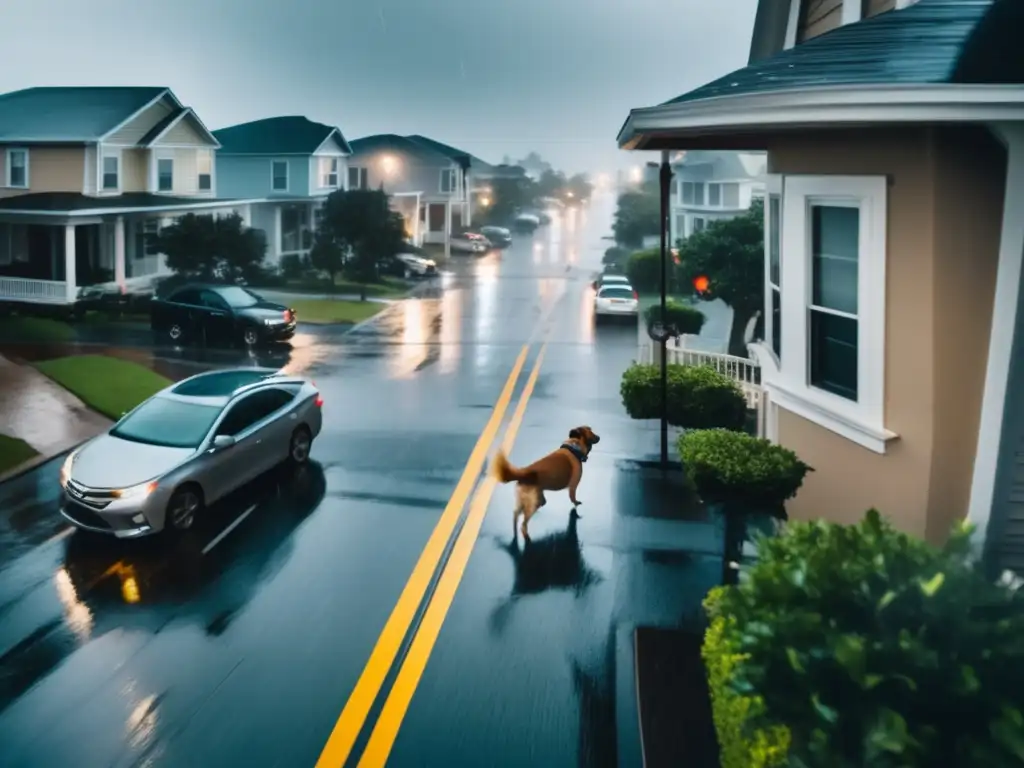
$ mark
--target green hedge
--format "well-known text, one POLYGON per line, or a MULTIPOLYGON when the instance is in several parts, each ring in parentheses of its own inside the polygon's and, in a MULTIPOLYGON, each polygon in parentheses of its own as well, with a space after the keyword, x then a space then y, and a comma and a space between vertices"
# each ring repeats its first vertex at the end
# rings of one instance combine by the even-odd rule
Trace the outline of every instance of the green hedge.
MULTIPOLYGON (((707 317, 698 309, 675 299, 667 298, 666 304, 665 320, 667 324, 675 327, 680 334, 699 334, 707 317)), ((645 320, 648 327, 662 317, 660 303, 648 307, 645 311, 645 320)))
MULTIPOLYGON (((746 420, 746 399, 736 382, 707 366, 687 366, 670 363, 667 367, 668 379, 668 393, 667 416, 669 424, 689 429, 704 429, 718 427, 738 430, 743 428, 746 420)), ((626 412, 634 419, 652 419, 661 417, 661 391, 660 366, 635 363, 623 373, 620 391, 626 412)))
MULTIPOLYGON (((625 265, 626 273, 632 285, 641 293, 652 293, 660 290, 661 276, 661 258, 660 249, 648 249, 632 253, 628 258, 625 265)), ((670 264, 669 279, 671 280, 673 271, 670 264)))
POLYGON ((788 731, 790 764, 816 768, 867 766, 882 768, 965 768, 1022 765, 1024 756, 1024 591, 992 583, 970 557, 970 528, 960 526, 942 550, 896 531, 872 509, 860 524, 848 526, 824 522, 790 523, 780 536, 760 539, 758 557, 739 585, 719 590, 706 603, 711 622, 704 647, 714 699, 716 724, 727 768, 781 763, 757 762, 785 750, 788 731))
POLYGON ((688 479, 693 483, 702 498, 712 503, 721 502, 738 505, 744 508, 771 511, 781 508, 785 501, 795 496, 811 468, 797 457, 795 453, 783 447, 742 432, 725 429, 705 429, 687 432, 678 438, 678 451, 688 479))
POLYGON ((749 727, 749 723, 764 716, 764 700, 758 696, 737 693, 732 687, 735 676, 746 658, 739 650, 739 644, 736 639, 740 631, 734 618, 720 613, 718 605, 726 588, 718 587, 710 592, 704 602, 704 606, 711 620, 702 647, 702 656, 707 672, 714 721, 720 748, 720 763, 723 768, 774 768, 786 765, 790 742, 790 733, 784 725, 772 725, 763 730, 749 727))

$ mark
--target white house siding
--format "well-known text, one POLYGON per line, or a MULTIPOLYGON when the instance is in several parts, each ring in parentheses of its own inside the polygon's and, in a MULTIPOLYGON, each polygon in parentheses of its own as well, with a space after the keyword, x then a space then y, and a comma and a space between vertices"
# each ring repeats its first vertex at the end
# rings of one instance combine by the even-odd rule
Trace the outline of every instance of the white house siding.
POLYGON ((151 130, 171 113, 175 108, 167 97, 149 107, 128 124, 106 139, 106 143, 111 145, 134 146, 151 130))
POLYGON ((749 209, 754 199, 763 195, 764 187, 763 177, 766 166, 766 157, 764 153, 698 151, 687 153, 673 168, 674 175, 670 205, 670 230, 672 243, 686 238, 695 231, 699 220, 705 227, 713 221, 733 218, 749 209), (718 199, 713 205, 707 185, 727 185, 736 185, 737 194, 734 200, 726 200, 726 187, 720 186, 718 199), (684 185, 697 184, 703 199, 699 201, 688 200, 684 202, 684 185))

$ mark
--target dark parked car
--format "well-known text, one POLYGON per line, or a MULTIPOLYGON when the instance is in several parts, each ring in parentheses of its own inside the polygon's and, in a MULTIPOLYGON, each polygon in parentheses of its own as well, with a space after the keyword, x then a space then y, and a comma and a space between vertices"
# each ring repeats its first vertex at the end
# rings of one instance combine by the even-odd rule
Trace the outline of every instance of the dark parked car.
POLYGON ((512 235, 510 230, 504 227, 490 226, 485 226, 480 229, 480 233, 495 246, 500 248, 509 247, 512 243, 512 235))
POLYGON ((248 346, 289 340, 294 336, 296 329, 296 315, 293 309, 266 300, 242 286, 190 284, 182 286, 151 302, 151 327, 155 335, 176 344, 192 342, 230 344, 241 343, 248 346))

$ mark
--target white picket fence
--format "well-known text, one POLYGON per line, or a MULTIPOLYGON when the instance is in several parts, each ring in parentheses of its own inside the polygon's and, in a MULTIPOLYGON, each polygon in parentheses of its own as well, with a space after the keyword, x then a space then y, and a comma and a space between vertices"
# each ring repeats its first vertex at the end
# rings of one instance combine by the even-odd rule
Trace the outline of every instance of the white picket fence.
MULTIPOLYGON (((682 336, 666 342, 666 355, 668 363, 692 366, 706 365, 737 382, 746 397, 748 408, 757 412, 758 436, 765 437, 764 391, 761 385, 760 368, 756 360, 725 354, 704 351, 687 347, 688 337, 682 336)), ((642 340, 638 352, 638 362, 650 364, 658 362, 658 348, 649 340, 642 340)))

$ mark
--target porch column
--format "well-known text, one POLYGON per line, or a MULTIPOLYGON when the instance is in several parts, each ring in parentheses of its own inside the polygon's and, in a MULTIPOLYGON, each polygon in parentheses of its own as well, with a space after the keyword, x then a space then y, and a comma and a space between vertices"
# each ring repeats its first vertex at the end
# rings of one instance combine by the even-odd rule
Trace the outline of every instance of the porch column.
POLYGON ((282 249, 282 206, 279 204, 274 206, 274 223, 272 237, 272 247, 271 258, 274 263, 280 263, 280 257, 282 249))
POLYGON ((114 274, 115 280, 121 293, 124 293, 126 289, 126 257, 125 234, 125 222, 123 216, 118 216, 115 222, 114 237, 114 274))
POLYGON ((421 230, 421 198, 420 193, 417 192, 415 198, 415 212, 414 216, 413 241, 417 247, 422 247, 421 230))
POLYGON ((77 298, 76 251, 75 224, 67 224, 65 227, 65 268, 66 300, 69 304, 75 302, 77 298))

